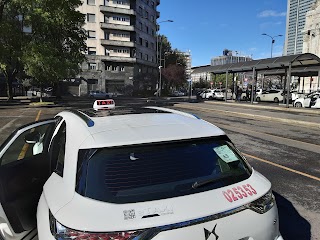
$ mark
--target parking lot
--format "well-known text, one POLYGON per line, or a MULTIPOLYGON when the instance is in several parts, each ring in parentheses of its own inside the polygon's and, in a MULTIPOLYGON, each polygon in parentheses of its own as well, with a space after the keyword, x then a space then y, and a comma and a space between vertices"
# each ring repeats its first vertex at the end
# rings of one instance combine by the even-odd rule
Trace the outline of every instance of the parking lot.
MULTIPOLYGON (((193 113, 223 129, 246 157, 251 165, 269 179, 272 183, 279 209, 280 219, 280 229, 284 239, 319 239, 320 212, 319 208, 320 202, 318 196, 320 192, 319 184, 320 180, 320 141, 318 137, 320 133, 320 110, 288 109, 272 105, 260 104, 251 105, 243 103, 225 103, 221 101, 210 101, 203 103, 183 103, 175 104, 173 108, 193 113)), ((13 130, 22 125, 37 120, 51 118, 57 113, 67 108, 86 108, 92 105, 92 100, 82 100, 58 106, 37 108, 26 106, 1 106, 0 111, 0 144, 10 135, 13 130)), ((139 100, 133 100, 120 102, 116 100, 116 105, 124 105, 139 100)), ((146 101, 140 99, 141 103, 146 101)))

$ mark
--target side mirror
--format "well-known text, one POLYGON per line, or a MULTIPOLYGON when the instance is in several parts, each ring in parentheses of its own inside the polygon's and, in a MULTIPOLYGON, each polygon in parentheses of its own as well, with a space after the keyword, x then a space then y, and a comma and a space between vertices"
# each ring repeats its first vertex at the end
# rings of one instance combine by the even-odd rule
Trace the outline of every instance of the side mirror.
POLYGON ((29 144, 34 144, 40 141, 40 133, 38 132, 32 132, 28 134, 27 134, 24 139, 25 139, 25 142, 29 144))

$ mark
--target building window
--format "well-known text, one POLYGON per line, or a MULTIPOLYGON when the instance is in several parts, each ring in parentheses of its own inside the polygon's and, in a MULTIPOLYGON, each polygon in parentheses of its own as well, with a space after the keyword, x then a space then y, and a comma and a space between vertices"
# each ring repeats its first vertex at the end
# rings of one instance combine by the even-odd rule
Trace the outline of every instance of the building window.
POLYGON ((149 43, 146 39, 145 43, 145 47, 147 47, 148 49, 149 45, 149 43))
POLYGON ((141 39, 143 38, 139 37, 139 44, 142 45, 143 40, 141 39))
POLYGON ((96 70, 97 68, 97 67, 96 63, 89 63, 89 69, 92 70, 96 70))
POLYGON ((95 5, 95 0, 87 0, 87 4, 90 5, 95 5))
POLYGON ((118 71, 118 66, 114 65, 112 67, 112 71, 118 71))
POLYGON ((120 66, 119 69, 122 73, 123 72, 125 71, 125 67, 124 66, 120 66))
POLYGON ((96 39, 96 31, 89 30, 88 33, 88 38, 94 39, 95 37, 96 39))
POLYGON ((88 55, 96 55, 96 48, 94 47, 88 47, 88 55))
POLYGON ((87 22, 91 22, 91 23, 95 22, 95 14, 88 13, 87 16, 87 22))
POLYGON ((148 54, 145 54, 145 60, 148 61, 148 54))
POLYGON ((105 67, 106 72, 107 71, 111 71, 111 65, 110 64, 106 64, 105 67))

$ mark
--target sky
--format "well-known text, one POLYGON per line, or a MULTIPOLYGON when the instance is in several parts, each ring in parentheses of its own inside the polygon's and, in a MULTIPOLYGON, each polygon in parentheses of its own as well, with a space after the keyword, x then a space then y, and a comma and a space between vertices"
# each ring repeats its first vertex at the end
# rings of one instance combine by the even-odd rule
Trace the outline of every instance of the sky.
POLYGON ((286 31, 286 22, 287 0, 186 0, 160 0, 160 5, 157 7, 160 14, 158 21, 160 29, 159 33, 167 36, 173 47, 183 51, 191 50, 192 58, 192 66, 209 65, 212 57, 221 56, 224 49, 229 49, 237 52, 241 55, 251 56, 255 59, 267 58, 271 56, 271 37, 261 35, 265 33, 271 36, 284 35, 281 37, 276 37, 273 49, 273 57, 282 55, 286 31), (175 22, 160 22, 172 19, 175 22))

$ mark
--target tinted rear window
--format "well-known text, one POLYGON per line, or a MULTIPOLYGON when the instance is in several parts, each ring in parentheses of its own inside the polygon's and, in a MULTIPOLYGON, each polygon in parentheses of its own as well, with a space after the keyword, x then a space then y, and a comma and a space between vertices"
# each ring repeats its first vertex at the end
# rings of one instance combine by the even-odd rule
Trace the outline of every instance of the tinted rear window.
POLYGON ((148 201, 174 197, 196 193, 222 187, 242 181, 246 179, 250 176, 251 172, 250 168, 227 139, 219 138, 210 139, 192 140, 180 142, 175 142, 111 148, 80 150, 79 155, 77 181, 76 191, 80 194, 89 198, 107 202, 120 203, 127 203, 148 201), (199 183, 211 179, 220 178, 225 175, 229 176, 196 188, 192 187, 195 182, 199 183))

